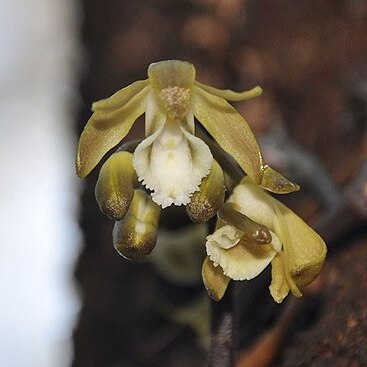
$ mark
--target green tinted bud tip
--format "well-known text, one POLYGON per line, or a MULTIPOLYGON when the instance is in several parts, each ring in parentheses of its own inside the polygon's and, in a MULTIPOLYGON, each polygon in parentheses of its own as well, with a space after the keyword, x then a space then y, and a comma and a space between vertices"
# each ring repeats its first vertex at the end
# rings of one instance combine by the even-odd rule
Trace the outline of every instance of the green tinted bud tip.
POLYGON ((192 195, 190 203, 186 207, 186 211, 192 221, 199 223, 204 223, 211 219, 216 213, 224 202, 225 194, 225 185, 223 172, 219 164, 214 159, 212 162, 211 169, 208 176, 203 179, 200 185, 199 190, 192 195))
POLYGON ((121 220, 127 212, 134 195, 134 189, 133 184, 136 175, 132 165, 132 154, 127 152, 122 151, 113 154, 108 158, 101 168, 95 190, 95 195, 101 211, 110 218, 116 221, 121 220))
POLYGON ((113 244, 118 253, 127 259, 134 260, 141 260, 154 249, 157 239, 157 235, 160 212, 160 207, 151 200, 150 196, 141 190, 135 190, 133 199, 130 206, 129 210, 123 220, 116 222, 113 231, 113 244))

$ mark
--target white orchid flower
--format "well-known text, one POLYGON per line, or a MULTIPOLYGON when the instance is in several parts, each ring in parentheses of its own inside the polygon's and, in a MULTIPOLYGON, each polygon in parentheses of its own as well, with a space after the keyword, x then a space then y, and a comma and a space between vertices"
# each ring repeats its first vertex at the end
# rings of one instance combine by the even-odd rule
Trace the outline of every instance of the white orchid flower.
POLYGON ((150 64, 148 71, 148 79, 135 82, 106 99, 94 103, 92 107, 93 113, 80 137, 76 162, 77 172, 80 177, 85 177, 109 150, 117 145, 124 139, 139 116, 145 113, 145 138, 137 147, 133 155, 132 163, 139 180, 151 191, 152 199, 163 208, 172 205, 185 205, 189 203, 193 194, 198 191, 202 181, 210 172, 214 158, 209 148, 202 140, 195 136, 195 117, 218 143, 224 151, 228 152, 254 182, 273 192, 285 193, 298 190, 298 186, 290 182, 265 164, 256 140, 246 121, 226 100, 239 101, 255 97, 261 94, 262 90, 258 87, 246 92, 238 93, 228 90, 220 90, 200 83, 195 80, 196 74, 194 66, 188 62, 171 60, 150 64))
POLYGON ((283 204, 267 193, 263 189, 252 183, 250 179, 245 178, 234 190, 228 201, 235 210, 224 214, 215 232, 207 237, 206 248, 208 256, 203 269, 204 282, 210 294, 217 298, 222 297, 230 279, 237 280, 249 280, 257 276, 271 263, 272 267, 272 282, 270 286, 270 292, 275 301, 280 303, 290 291, 299 298, 302 294, 298 288, 310 283, 320 272, 326 256, 327 248, 322 238, 299 217, 283 204))

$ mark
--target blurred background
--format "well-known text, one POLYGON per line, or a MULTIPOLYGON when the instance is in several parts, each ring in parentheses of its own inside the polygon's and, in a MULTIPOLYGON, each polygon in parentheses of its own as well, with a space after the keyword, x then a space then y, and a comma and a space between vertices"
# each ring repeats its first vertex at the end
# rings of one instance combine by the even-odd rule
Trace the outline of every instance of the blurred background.
MULTIPOLYGON (((367 165, 366 124, 367 108, 367 3, 363 0, 274 1, 268 0, 67 0, 0 0, 0 84, 1 88, 0 149, 0 232, 1 240, 0 273, 0 367, 193 366, 363 366, 367 365, 366 339, 367 335, 367 165), (233 283, 220 305, 210 302, 201 283, 200 270, 206 226, 191 227, 182 208, 167 209, 161 221, 159 244, 147 261, 140 263, 127 262, 112 247, 112 222, 100 213, 93 195, 98 169, 82 181, 75 176, 74 159, 77 139, 89 116, 91 103, 107 96, 136 80, 145 78, 148 64, 165 59, 186 59, 195 65, 199 81, 221 88, 244 90, 260 84, 265 92, 260 98, 235 105, 249 122, 261 144, 266 160, 302 186, 301 192, 280 198, 321 233, 329 246, 329 256, 323 272, 301 301, 289 299, 281 305, 274 304, 268 292, 269 271, 250 282, 233 283)), ((144 125, 140 121, 129 137, 140 135, 144 125)))

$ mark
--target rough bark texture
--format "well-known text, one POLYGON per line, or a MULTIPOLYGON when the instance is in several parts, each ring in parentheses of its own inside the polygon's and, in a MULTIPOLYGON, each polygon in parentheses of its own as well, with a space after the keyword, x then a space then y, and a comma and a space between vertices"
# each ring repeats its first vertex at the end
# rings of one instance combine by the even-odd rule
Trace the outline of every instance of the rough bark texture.
POLYGON ((321 281, 323 290, 312 298, 300 312, 297 321, 297 330, 288 338, 286 345, 279 358, 279 362, 275 366, 291 367, 296 366, 367 366, 367 355, 365 343, 367 332, 367 276, 366 272, 367 256, 366 248, 367 244, 366 236, 355 239, 328 262, 325 267, 321 281))
MULTIPOLYGON (((82 35, 85 45, 85 75, 81 84, 83 107, 80 114, 79 133, 89 117, 91 102, 105 97, 135 80, 145 78, 148 63, 171 58, 188 60, 196 64, 198 80, 215 86, 236 89, 248 89, 259 83, 266 91, 261 98, 237 105, 261 140, 267 161, 301 184, 302 192, 281 198, 304 218, 319 227, 328 240, 329 258, 317 286, 305 300, 292 323, 287 326, 274 356, 273 366, 367 366, 366 249, 367 241, 366 224, 363 210, 351 210, 343 201, 348 200, 341 193, 350 185, 366 160, 367 6, 364 0, 273 1, 269 0, 244 1, 238 0, 145 0, 139 1, 117 0, 83 0, 82 5, 85 15, 82 35), (343 204, 346 212, 339 212, 343 204)), ((83 304, 74 334, 74 367, 125 366, 201 366, 209 361, 212 366, 219 366, 215 338, 221 335, 226 337, 219 340, 230 360, 236 359, 240 365, 242 358, 276 323, 286 305, 277 306, 268 294, 269 276, 266 272, 255 281, 231 284, 231 304, 226 307, 211 307, 214 320, 212 351, 207 353, 189 322, 178 323, 174 312, 200 297, 203 290, 201 283, 183 286, 173 283, 158 274, 151 264, 128 262, 121 258, 112 247, 112 223, 100 213, 94 198, 94 187, 97 175, 97 168, 85 181, 85 190, 82 198, 81 225, 85 238, 85 247, 76 269, 76 279, 80 287, 83 304), (228 311, 233 327, 230 334, 220 334, 222 318, 228 311)), ((183 225, 173 210, 165 225, 171 227, 183 225)), ((366 203, 367 189, 362 184, 358 195, 366 203)), ((143 125, 141 121, 133 130, 131 136, 141 133, 143 125)))

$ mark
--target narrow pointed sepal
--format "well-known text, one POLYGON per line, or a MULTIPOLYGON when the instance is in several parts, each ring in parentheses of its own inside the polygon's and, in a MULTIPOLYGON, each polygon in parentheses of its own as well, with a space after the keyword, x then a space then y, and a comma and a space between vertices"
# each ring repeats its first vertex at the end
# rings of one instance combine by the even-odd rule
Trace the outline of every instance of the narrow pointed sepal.
POLYGON ((241 168, 248 174, 252 181, 258 184, 261 182, 263 171, 263 159, 256 139, 248 124, 245 120, 226 100, 195 86, 193 89, 192 103, 192 107, 194 115, 209 133, 214 138, 224 151, 231 155, 241 168))
MULTIPOLYGON (((299 217, 284 205, 279 203, 277 210, 281 214, 284 221, 280 226, 288 239, 284 244, 284 252, 288 270, 292 281, 297 288, 305 286, 312 282, 320 273, 326 258, 327 252, 327 248, 325 243, 322 238, 299 217)), ((294 292, 291 285, 292 293, 297 293, 297 290, 294 292)))
POLYGON ((110 218, 116 221, 121 220, 127 212, 134 195, 134 187, 133 185, 137 180, 135 172, 132 166, 132 154, 127 152, 118 152, 111 155, 106 161, 101 168, 95 189, 95 193, 96 199, 101 211, 110 218))
POLYGON ((116 110, 122 107, 135 95, 141 92, 149 83, 148 79, 144 79, 146 80, 141 80, 137 81, 118 91, 108 98, 97 101, 92 104, 92 112, 111 112, 116 110))
POLYGON ((275 229, 279 234, 283 241, 283 251, 278 255, 282 261, 277 260, 273 263, 272 276, 275 277, 270 289, 273 297, 278 303, 286 291, 286 283, 293 295, 300 298, 302 295, 300 288, 309 284, 317 277, 321 270, 325 260, 327 252, 327 248, 322 238, 299 217, 283 204, 274 199, 275 203, 275 208, 277 220, 275 224, 275 229), (275 298, 280 295, 279 300, 275 298), (283 269, 279 269, 281 264, 283 269))
POLYGON ((182 119, 186 116, 191 100, 191 90, 194 83, 196 72, 194 66, 188 62, 176 60, 169 60, 150 64, 148 70, 148 74, 151 84, 161 106, 166 113, 169 119, 175 120, 182 119))
POLYGON ((207 256, 203 263, 202 270, 202 279, 208 294, 213 300, 218 302, 222 299, 230 282, 230 278, 224 275, 222 270, 220 266, 215 267, 211 260, 207 256))
POLYGON ((82 178, 86 177, 108 151, 119 143, 127 135, 137 118, 145 112, 147 94, 148 96, 151 87, 146 87, 130 99, 121 107, 112 110, 99 108, 95 111, 87 123, 80 137, 77 153, 76 162, 76 170, 78 175, 82 178))
POLYGON ((217 212, 224 202, 225 192, 225 184, 223 171, 217 162, 213 159, 211 168, 208 176, 204 178, 199 187, 199 190, 193 194, 189 203, 186 207, 186 211, 192 221, 199 223, 204 223, 210 220, 217 212))
POLYGON ((290 290, 290 288, 288 284, 286 275, 285 270, 285 266, 283 258, 283 253, 278 253, 274 258, 271 263, 272 267, 271 274, 272 281, 269 287, 270 293, 273 298, 277 303, 281 303, 288 294, 290 290))
POLYGON ((160 215, 160 207, 152 201, 149 195, 147 195, 143 190, 135 190, 133 199, 130 206, 129 210, 123 220, 116 222, 113 231, 113 244, 118 253, 127 259, 132 260, 141 260, 153 250, 156 244, 159 219, 160 215))
POLYGON ((274 169, 267 165, 264 165, 264 169, 262 178, 260 186, 269 191, 279 194, 284 194, 294 192, 300 189, 299 185, 292 182, 274 169))
POLYGON ((262 88, 258 86, 255 87, 250 90, 241 92, 236 92, 232 90, 228 89, 224 90, 209 86, 205 84, 195 81, 195 85, 208 92, 212 94, 222 98, 226 100, 233 101, 243 101, 247 100, 252 99, 261 95, 263 92, 262 88))

